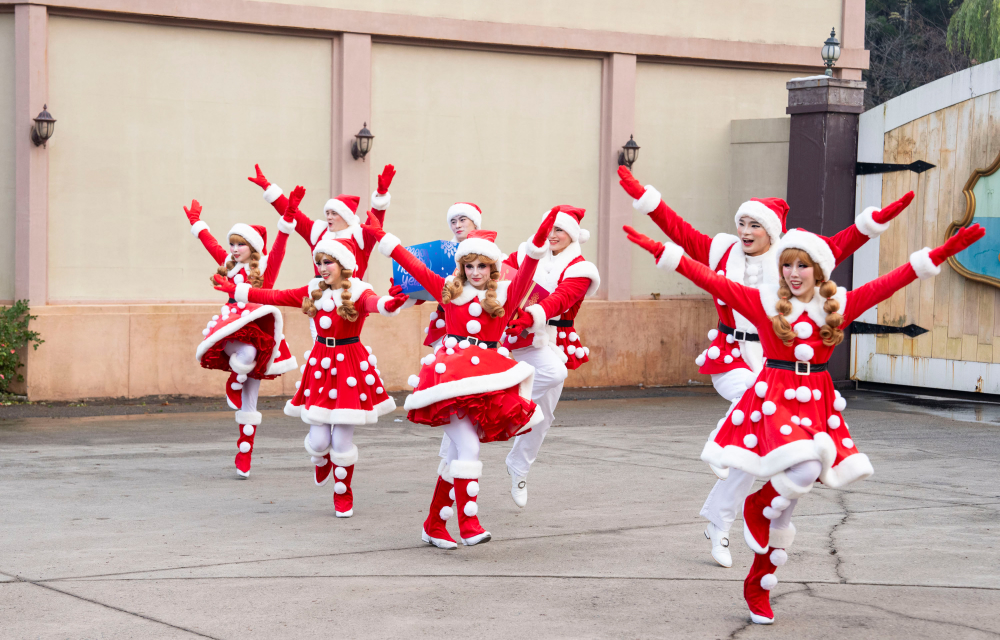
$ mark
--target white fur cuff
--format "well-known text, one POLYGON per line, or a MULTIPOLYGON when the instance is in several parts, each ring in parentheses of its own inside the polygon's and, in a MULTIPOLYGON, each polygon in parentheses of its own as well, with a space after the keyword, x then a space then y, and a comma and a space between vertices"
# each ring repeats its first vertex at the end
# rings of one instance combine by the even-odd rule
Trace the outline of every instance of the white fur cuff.
POLYGON ((279 186, 275 184, 271 184, 264 190, 263 195, 263 199, 270 204, 276 200, 283 195, 283 191, 279 186))
POLYGON ((393 250, 401 244, 399 238, 390 233, 386 233, 379 243, 378 247, 380 253, 387 257, 391 256, 393 250))
POLYGON ((296 226, 294 220, 289 222, 282 217, 278 220, 277 227, 279 231, 284 233, 290 235, 295 231, 296 226))
POLYGON ((235 411, 235 419, 238 425, 252 425, 256 426, 260 425, 262 418, 261 413, 256 411, 235 411))
POLYGON ((533 323, 530 330, 533 334, 533 340, 532 345, 536 348, 543 348, 549 344, 549 337, 546 325, 547 320, 545 312, 539 304, 529 305, 525 310, 532 316, 533 323))
POLYGON ((480 479, 483 465, 481 461, 469 461, 453 460, 450 464, 450 471, 453 478, 464 479, 480 479))
POLYGON ((526 254, 533 259, 538 260, 545 256, 549 249, 547 243, 547 242, 541 247, 534 246, 530 240, 525 244, 526 248, 526 254))
POLYGON ((940 266, 934 264, 930 256, 930 249, 926 247, 911 254, 909 261, 916 274, 919 279, 924 279, 935 276, 940 274, 941 270, 940 266))
POLYGON ((633 208, 637 211, 643 214, 649 214, 657 208, 662 199, 660 192, 650 185, 646 185, 644 193, 642 197, 633 201, 633 208))
POLYGON ((306 451, 310 456, 320 458, 324 456, 331 451, 329 445, 325 450, 319 451, 313 449, 310 445, 309 435, 306 435, 304 442, 304 447, 306 451))
POLYGON ((668 270, 675 271, 679 265, 680 260, 684 253, 680 246, 673 243, 667 243, 661 256, 657 262, 657 267, 668 270))
POLYGON ((403 307, 398 308, 394 311, 390 311, 386 310, 386 304, 394 299, 392 297, 387 295, 379 298, 377 302, 377 309, 381 315, 391 317, 399 315, 403 307))
POLYGON ((437 474, 446 482, 450 484, 454 484, 454 477, 450 475, 449 468, 449 461, 442 459, 439 464, 437 474))
POLYGON ((776 549, 786 549, 790 548, 795 538, 796 530, 794 524, 790 523, 788 529, 769 529, 769 546, 776 549))
POLYGON ((886 231, 890 226, 890 222, 882 223, 876 223, 873 218, 873 213, 881 209, 874 207, 868 207, 859 215, 855 222, 856 228, 870 238, 876 238, 886 231))
POLYGON ((371 209, 383 211, 388 209, 390 202, 390 195, 388 192, 381 196, 376 190, 371 197, 371 209))
POLYGON ((330 450, 330 458, 334 465, 342 467, 348 467, 354 465, 358 459, 358 450, 356 445, 352 445, 352 450, 346 453, 338 453, 334 451, 330 450))
POLYGON ((253 286, 249 283, 244 282, 236 285, 236 289, 233 297, 237 302, 241 302, 245 303, 249 302, 248 295, 249 291, 253 286))
POLYGON ((193 236, 197 238, 203 230, 209 230, 209 226, 203 221, 199 220, 191 226, 191 232, 193 236))

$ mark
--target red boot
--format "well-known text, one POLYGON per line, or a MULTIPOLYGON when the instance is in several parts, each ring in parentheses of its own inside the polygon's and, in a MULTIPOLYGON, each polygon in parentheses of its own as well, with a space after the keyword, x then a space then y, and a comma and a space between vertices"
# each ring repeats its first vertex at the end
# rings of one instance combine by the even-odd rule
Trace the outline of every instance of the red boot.
POLYGON ((311 457, 314 467, 314 479, 316 486, 322 486, 326 484, 332 474, 333 466, 329 455, 330 449, 319 451, 313 449, 310 444, 309 435, 307 434, 304 441, 304 448, 311 457))
MULTIPOLYGON (((774 620, 774 615, 769 602, 769 592, 777 585, 776 569, 787 562, 788 557, 784 548, 773 548, 769 554, 755 554, 754 561, 744 583, 744 596, 750 610, 752 623, 761 624, 772 624, 774 620)), ((771 530, 772 544, 790 545, 796 531, 793 526, 788 529, 780 530, 771 530)))
POLYGON ((769 480, 760 490, 747 496, 744 502, 743 514, 744 524, 744 538, 749 547, 757 554, 764 554, 768 552, 768 540, 770 525, 770 521, 764 514, 765 507, 770 507, 773 500, 780 497, 771 482, 769 480))
POLYGON ((353 496, 351 485, 355 464, 358 458, 358 451, 356 446, 352 445, 352 451, 342 454, 330 451, 329 456, 333 466, 333 474, 336 479, 333 498, 335 507, 335 515, 339 518, 348 518, 353 516, 353 496))
POLYGON ((492 535, 483 529, 477 517, 478 507, 476 499, 480 489, 478 480, 481 476, 482 465, 480 461, 466 461, 452 460, 450 467, 451 474, 454 478, 454 485, 461 539, 464 545, 470 546, 490 541, 492 535))
POLYGON ((257 428, 261 421, 261 413, 253 411, 236 411, 236 421, 239 427, 238 452, 235 458, 235 463, 239 476, 248 477, 250 472, 252 455, 257 428))
POLYGON ((446 529, 446 521, 454 515, 454 510, 452 506, 454 499, 454 479, 448 475, 448 465, 443 459, 439 465, 437 481, 428 516, 423 525, 422 538, 424 542, 446 550, 457 549, 457 544, 446 529))
POLYGON ((243 383, 247 380, 247 375, 233 372, 230 375, 226 385, 226 395, 228 404, 232 409, 237 411, 242 409, 242 393, 243 383))

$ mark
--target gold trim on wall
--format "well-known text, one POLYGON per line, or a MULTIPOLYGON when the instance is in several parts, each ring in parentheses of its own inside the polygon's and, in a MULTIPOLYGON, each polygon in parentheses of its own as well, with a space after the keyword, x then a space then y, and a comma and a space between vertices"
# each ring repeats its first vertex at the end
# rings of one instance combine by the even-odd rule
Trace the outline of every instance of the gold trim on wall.
MULTIPOLYGON (((966 200, 966 208, 965 213, 961 221, 950 223, 946 231, 944 241, 956 233, 958 229, 969 225, 974 217, 976 206, 976 200, 973 189, 980 178, 994 174, 1000 169, 1000 153, 997 157, 986 169, 976 169, 969 178, 963 190, 966 200)), ((969 279, 985 283, 1000 288, 1000 278, 975 273, 970 271, 959 263, 955 255, 948 257, 947 262, 954 270, 969 279)))

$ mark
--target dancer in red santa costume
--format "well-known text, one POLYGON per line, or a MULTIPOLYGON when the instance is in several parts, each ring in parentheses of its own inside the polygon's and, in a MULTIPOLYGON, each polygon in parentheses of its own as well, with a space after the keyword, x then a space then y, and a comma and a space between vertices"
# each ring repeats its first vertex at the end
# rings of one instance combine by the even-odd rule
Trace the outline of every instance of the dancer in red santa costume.
POLYGON ((675 270, 740 313, 758 328, 766 362, 762 373, 712 433, 700 458, 718 468, 735 468, 753 476, 769 479, 761 489, 747 497, 744 504, 744 539, 757 554, 743 587, 753 623, 771 624, 774 619, 768 592, 778 583, 774 572, 785 562, 796 531, 790 517, 798 499, 808 493, 817 479, 830 488, 839 488, 872 475, 873 469, 867 455, 860 453, 842 416, 847 402, 834 388, 826 367, 835 347, 843 340, 842 327, 916 279, 937 275, 943 262, 985 236, 985 230, 976 225, 961 230, 934 251, 926 248, 912 254, 908 263, 850 292, 830 281, 840 248, 830 239, 797 229, 787 232, 777 245, 779 281, 752 288, 731 281, 685 255, 680 245, 663 245, 625 226, 629 239, 654 255, 660 268, 675 270))
MULTIPOLYGON (((353 276, 363 280, 376 240, 362 230, 357 212, 360 200, 358 196, 342 194, 328 200, 324 207, 324 220, 311 220, 296 207, 291 213, 293 225, 279 221, 279 228, 290 234, 293 228, 308 244, 312 251, 318 242, 327 237, 347 240, 354 243, 353 251, 357 258, 357 268, 353 276)), ((383 220, 391 199, 388 190, 395 173, 393 165, 387 164, 378 178, 378 187, 371 197, 372 212, 381 224, 383 220)), ((281 215, 285 214, 288 202, 279 186, 268 181, 259 167, 255 165, 256 176, 247 179, 264 189, 263 197, 281 215)))
MULTIPOLYGON (((586 210, 566 205, 559 205, 554 228, 547 238, 546 252, 539 261, 532 280, 549 294, 538 303, 526 307, 509 325, 504 342, 518 362, 527 362, 536 369, 531 396, 542 412, 543 418, 529 433, 518 436, 506 460, 507 470, 512 479, 511 494, 516 505, 523 508, 527 502, 526 476, 537 456, 546 434, 554 419, 554 411, 560 397, 569 369, 575 369, 588 361, 589 348, 583 346, 574 327, 574 320, 585 296, 595 294, 601 284, 597 266, 583 258, 580 245, 589 239, 589 232, 580 226, 586 210), (521 338, 529 330, 534 336, 521 338)), ((520 270, 527 252, 527 243, 522 243, 517 252, 508 257, 505 264, 520 270)))
MULTIPOLYGON (((203 332, 204 339, 197 348, 196 357, 202 367, 231 372, 226 385, 227 402, 236 412, 235 416, 239 431, 235 464, 238 474, 243 477, 249 476, 256 433, 261 421, 261 415, 256 409, 260 380, 274 378, 297 367, 296 361, 289 351, 283 335, 283 320, 279 309, 269 305, 249 304, 230 298, 218 315, 214 315, 203 332)), ((276 280, 286 248, 287 233, 280 233, 274 243, 271 254, 267 255, 265 227, 238 223, 227 234, 229 251, 220 246, 200 217, 202 206, 194 199, 190 208, 184 208, 193 235, 198 238, 220 266, 215 277, 246 288, 271 288, 276 280)))
POLYGON ((553 209, 543 222, 531 242, 521 269, 512 281, 499 281, 501 252, 495 243, 496 232, 480 230, 471 232, 455 251, 456 272, 446 279, 432 272, 401 245, 399 239, 381 229, 374 217, 367 228, 380 237, 380 252, 394 259, 445 307, 446 335, 442 349, 423 358, 420 375, 409 378, 414 391, 405 402, 410 422, 443 427, 452 442, 447 473, 439 475, 428 517, 423 526, 422 540, 445 550, 458 547, 447 531, 446 521, 452 514, 452 500, 457 501, 460 536, 466 546, 488 541, 492 537, 479 523, 477 498, 482 467, 479 457, 480 443, 507 440, 541 421, 542 413, 530 399, 534 371, 530 364, 514 361, 500 342, 507 322, 529 288, 539 258, 545 254, 545 243, 559 211, 553 209))
POLYGON ((285 405, 285 415, 296 417, 311 426, 303 444, 314 465, 316 486, 324 486, 333 474, 335 480, 333 500, 337 517, 345 518, 353 515, 352 479, 359 452, 353 441, 354 426, 378 422, 378 418, 395 410, 394 400, 386 393, 377 365, 377 358, 359 340, 367 315, 377 312, 387 316, 397 316, 408 295, 377 296, 370 285, 352 276, 358 265, 350 241, 327 237, 318 242, 313 251, 314 261, 321 275, 305 286, 290 290, 261 290, 233 284, 218 278, 218 289, 230 293, 237 301, 288 306, 300 306, 316 326, 317 334, 295 394, 285 405))
MULTIPOLYGON (((776 246, 786 227, 787 204, 779 198, 752 199, 741 205, 735 215, 736 236, 724 232, 712 237, 698 231, 667 206, 656 189, 651 186, 643 187, 626 167, 619 167, 620 184, 634 199, 633 208, 647 215, 694 260, 714 270, 731 281, 754 288, 778 282, 776 246)), ((735 403, 756 378, 764 364, 757 330, 749 320, 719 299, 715 300, 719 326, 710 330, 708 336, 712 343, 696 360, 700 373, 710 375, 715 388, 723 398, 735 403)), ((732 567, 728 533, 740 507, 754 482, 753 476, 734 469, 728 473, 714 468, 719 477, 700 512, 709 522, 704 534, 710 540, 712 557, 723 567, 732 567)), ((914 198, 910 191, 901 199, 880 210, 873 207, 866 209, 851 226, 834 236, 833 241, 839 250, 837 263, 853 254, 870 239, 876 238, 888 228, 890 223, 914 198)))

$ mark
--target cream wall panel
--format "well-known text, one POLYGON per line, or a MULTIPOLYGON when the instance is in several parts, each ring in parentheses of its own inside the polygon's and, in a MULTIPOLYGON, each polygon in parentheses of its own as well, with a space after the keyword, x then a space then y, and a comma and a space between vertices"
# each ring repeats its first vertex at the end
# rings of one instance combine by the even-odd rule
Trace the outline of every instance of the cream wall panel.
MULTIPOLYGON (((599 60, 480 52, 378 44, 373 47, 372 131, 377 136, 369 159, 373 186, 384 163, 394 163, 397 169, 386 226, 408 245, 452 237, 444 219, 448 207, 458 201, 474 201, 484 211, 484 227, 498 231, 498 244, 510 253, 536 229, 546 211, 556 204, 571 204, 587 209, 584 225, 593 236, 583 249, 588 260, 596 261, 601 65, 599 60)), ((368 278, 380 292, 391 274, 391 262, 379 255, 372 260, 368 278)))
MULTIPOLYGON (((199 301, 219 299, 207 282, 216 265, 192 235, 181 207, 197 197, 205 208, 203 218, 222 243, 233 222, 267 225, 270 245, 276 233, 276 214, 262 199, 260 189, 246 180, 258 161, 273 180, 290 189, 297 182, 310 189, 302 208, 318 217, 330 189, 331 41, 57 17, 50 18, 49 62, 50 108, 59 123, 49 147, 49 296, 51 301, 199 301)), ((293 237, 278 287, 301 286, 312 274, 302 240, 293 237)))
MULTIPOLYGON (((646 63, 637 64, 635 138, 642 147, 633 171, 642 183, 655 185, 670 206, 699 230, 713 236, 720 232, 734 232, 734 212, 730 204, 731 160, 731 120, 782 117, 788 100, 785 83, 790 77, 788 73, 646 63)), ((633 249, 632 296, 702 294, 701 290, 678 274, 655 268, 651 256, 637 247, 633 249)), ((637 229, 657 239, 664 235, 645 215, 633 214, 633 224, 637 229)), ((761 196, 780 195, 762 192, 761 196)))
POLYGON ((14 14, 0 14, 0 302, 14 299, 15 257, 15 175, 14 107, 15 89, 14 44, 14 14))
POLYGON ((493 0, 423 0, 416 2, 409 0, 276 0, 281 3, 353 10, 504 23, 599 30, 695 38, 708 38, 739 41, 819 46, 834 26, 841 32, 842 0, 826 0, 807 2, 792 0, 670 0, 638 0, 610 3, 605 0, 507 0, 500 2, 493 0))

